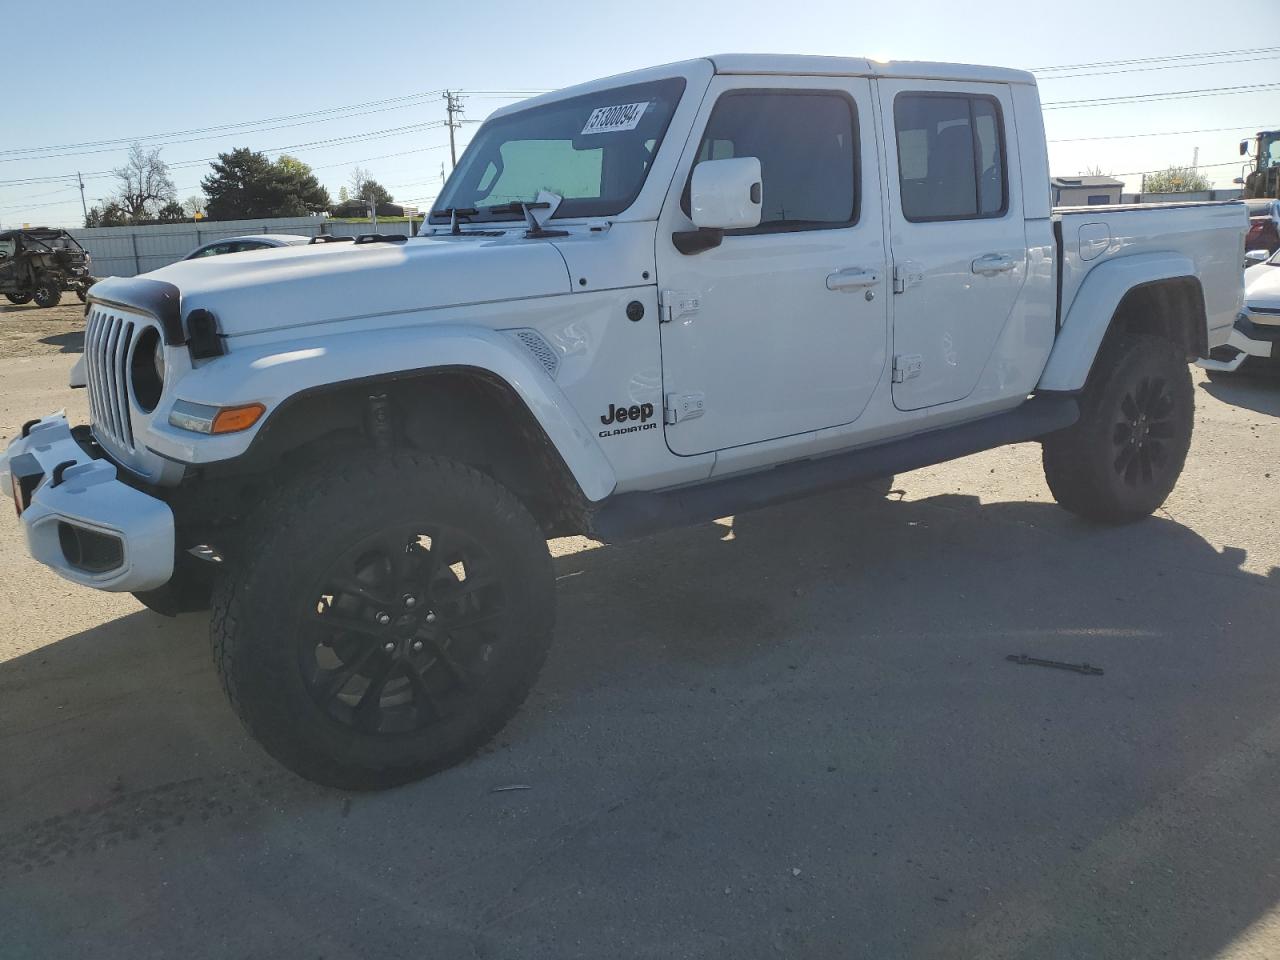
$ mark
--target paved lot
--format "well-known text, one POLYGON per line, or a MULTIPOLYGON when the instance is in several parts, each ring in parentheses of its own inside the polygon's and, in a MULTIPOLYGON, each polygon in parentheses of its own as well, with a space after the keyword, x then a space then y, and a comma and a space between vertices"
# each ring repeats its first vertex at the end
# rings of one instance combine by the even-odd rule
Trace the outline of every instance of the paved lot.
MULTIPOLYGON (((24 560, 13 522, 0 524, 0 956, 8 958, 109 957, 965 957, 1004 958, 1268 957, 1280 954, 1280 642, 1280 383, 1204 383, 1197 374, 1198 436, 1184 479, 1162 515, 1123 529, 1093 528, 1049 502, 1033 446, 1005 449, 901 477, 888 501, 854 490, 619 547, 557 542, 561 613, 557 644, 530 703, 487 753, 432 780, 378 795, 349 795, 313 787, 276 768, 243 733, 224 702, 208 659, 203 618, 160 619, 131 600, 76 589, 24 560), (1006 653, 1102 664, 1102 678, 1012 664, 1006 653)), ((62 389, 76 336, 45 344, 0 316, 0 337, 39 344, 0 360, 0 438, 29 416, 61 406, 83 416, 84 395, 62 389)))

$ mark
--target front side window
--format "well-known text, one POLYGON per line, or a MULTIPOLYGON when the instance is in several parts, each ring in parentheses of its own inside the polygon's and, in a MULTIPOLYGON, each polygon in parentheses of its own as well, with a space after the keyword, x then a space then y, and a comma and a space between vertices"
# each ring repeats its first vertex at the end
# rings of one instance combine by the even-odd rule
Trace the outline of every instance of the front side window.
POLYGON ((478 210, 470 219, 520 219, 521 213, 511 205, 533 201, 540 190, 548 190, 564 198, 555 214, 556 218, 610 216, 622 213, 638 196, 686 84, 680 77, 606 90, 515 112, 484 123, 437 200, 431 222, 447 222, 449 208, 478 210))
POLYGON ((902 211, 906 219, 913 222, 1001 217, 1007 209, 1007 184, 1002 119, 996 100, 985 96, 919 94, 901 94, 895 99, 894 108, 902 211))
MULTIPOLYGON (((753 156, 761 160, 762 206, 760 227, 729 234, 823 228, 851 225, 858 219, 858 144, 855 105, 846 95, 834 92, 783 91, 752 91, 730 91, 719 98, 706 125, 695 162, 753 156)), ((688 214, 689 202, 687 186, 683 206, 688 214)))

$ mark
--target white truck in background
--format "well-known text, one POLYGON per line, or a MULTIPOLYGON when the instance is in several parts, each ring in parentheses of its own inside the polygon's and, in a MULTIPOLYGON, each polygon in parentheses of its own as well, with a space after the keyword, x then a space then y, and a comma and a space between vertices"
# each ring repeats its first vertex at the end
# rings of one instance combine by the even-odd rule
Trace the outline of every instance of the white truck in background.
POLYGON ((181 262, 139 278, 105 280, 90 291, 83 368, 93 422, 73 428, 61 414, 29 421, 5 457, 31 554, 73 582, 132 593, 162 612, 211 606, 214 656, 234 708, 270 753, 304 777, 348 788, 378 788, 425 775, 465 758, 503 726, 528 693, 551 640, 556 592, 546 539, 569 533, 619 541, 1020 441, 1041 442, 1048 485, 1063 507, 1097 521, 1128 521, 1155 511, 1176 483, 1195 421, 1188 363, 1225 343, 1240 308, 1245 208, 1233 203, 1051 210, 1046 147, 1035 78, 1019 70, 807 56, 725 55, 667 65, 573 87, 497 111, 474 135, 419 238, 377 237, 181 262))

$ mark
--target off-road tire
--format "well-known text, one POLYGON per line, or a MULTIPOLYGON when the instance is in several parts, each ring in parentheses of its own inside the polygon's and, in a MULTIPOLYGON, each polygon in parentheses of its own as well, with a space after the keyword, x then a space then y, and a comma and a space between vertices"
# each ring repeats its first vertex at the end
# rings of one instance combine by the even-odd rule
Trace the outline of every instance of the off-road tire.
POLYGON ((61 288, 56 279, 48 277, 41 277, 36 282, 33 292, 33 299, 37 306, 43 308, 50 308, 58 305, 61 298, 61 288))
POLYGON ((20 293, 6 293, 5 296, 11 304, 19 305, 23 305, 31 301, 33 295, 27 291, 20 293))
POLYGON ((1087 519, 1111 523, 1129 522, 1151 514, 1165 501, 1181 473, 1190 443, 1194 419, 1194 391, 1189 367, 1179 348, 1167 339, 1143 334, 1119 334, 1105 342, 1080 399, 1080 419, 1072 426, 1042 440, 1044 474, 1054 498, 1062 507, 1087 519))
MULTIPOLYGON (((523 703, 547 655, 554 627, 555 583, 545 535, 520 500, 487 475, 447 459, 399 452, 363 455, 301 479, 259 510, 253 526, 261 532, 228 567, 215 585, 211 621, 212 653, 227 695, 249 732, 282 764, 311 781, 346 789, 382 789, 430 775, 468 758, 503 727, 523 703), (397 559, 388 551, 386 570, 429 562, 422 609, 390 611, 407 621, 411 614, 444 621, 453 595, 477 596, 499 584, 497 608, 483 628, 461 622, 429 642, 439 655, 409 677, 407 646, 384 658, 403 658, 402 675, 410 690, 410 706, 383 706, 393 685, 384 675, 377 689, 377 727, 357 721, 376 681, 356 674, 357 691, 325 679, 323 697, 316 693, 314 654, 358 643, 382 612, 347 615, 342 604, 380 605, 361 594, 324 596, 315 589, 331 572, 372 538, 394 537, 425 526, 431 528, 428 554, 413 534, 397 559), (471 544, 485 556, 492 575, 463 581, 444 546, 446 540, 471 544), (422 694, 429 710, 417 703, 424 673, 438 685, 456 670, 458 688, 438 707, 430 690, 422 694), (412 716, 419 725, 406 732, 388 732, 383 726, 384 709, 392 716, 412 716), (339 615, 338 625, 360 621, 359 635, 313 623, 339 615), (314 647, 317 629, 326 637, 314 647), (443 664, 448 671, 427 673, 443 664)), ((402 630, 403 639, 386 642, 421 646, 412 630, 441 628, 401 626, 398 619, 387 628, 402 630)), ((337 677, 361 656, 344 654, 332 676, 337 677)), ((373 663, 384 657, 382 640, 374 638, 373 663)), ((366 592, 387 592, 376 583, 366 592)))

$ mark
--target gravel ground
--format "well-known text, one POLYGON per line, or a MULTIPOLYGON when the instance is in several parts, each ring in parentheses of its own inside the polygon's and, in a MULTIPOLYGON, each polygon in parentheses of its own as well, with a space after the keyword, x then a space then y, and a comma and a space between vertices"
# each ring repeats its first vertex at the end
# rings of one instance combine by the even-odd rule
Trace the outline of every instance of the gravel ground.
MULTIPOLYGON (((1255 958, 1280 956, 1280 643, 1280 383, 1208 382, 1197 373, 1197 435, 1183 480, 1160 515, 1118 530, 1088 525, 1057 509, 1046 495, 1035 446, 1005 448, 901 477, 888 500, 855 489, 608 549, 577 539, 556 542, 560 613, 557 644, 529 704, 488 751, 439 777, 379 795, 347 795, 301 782, 268 761, 235 722, 210 668, 204 618, 160 619, 129 598, 76 589, 25 558, 16 523, 0 524, 0 951, 9 958, 112 957, 712 957, 1255 958), (1009 664, 1010 652, 1102 665, 1102 677, 1009 664)), ((0 309, 0 437, 10 437, 24 419, 61 406, 83 418, 84 395, 63 388, 76 342, 78 308, 61 312, 0 309)))
POLYGON ((63 353, 78 353, 82 350, 84 325, 84 305, 72 294, 65 294, 59 305, 52 308, 40 308, 32 304, 17 306, 0 299, 0 359, 29 357, 63 353))

